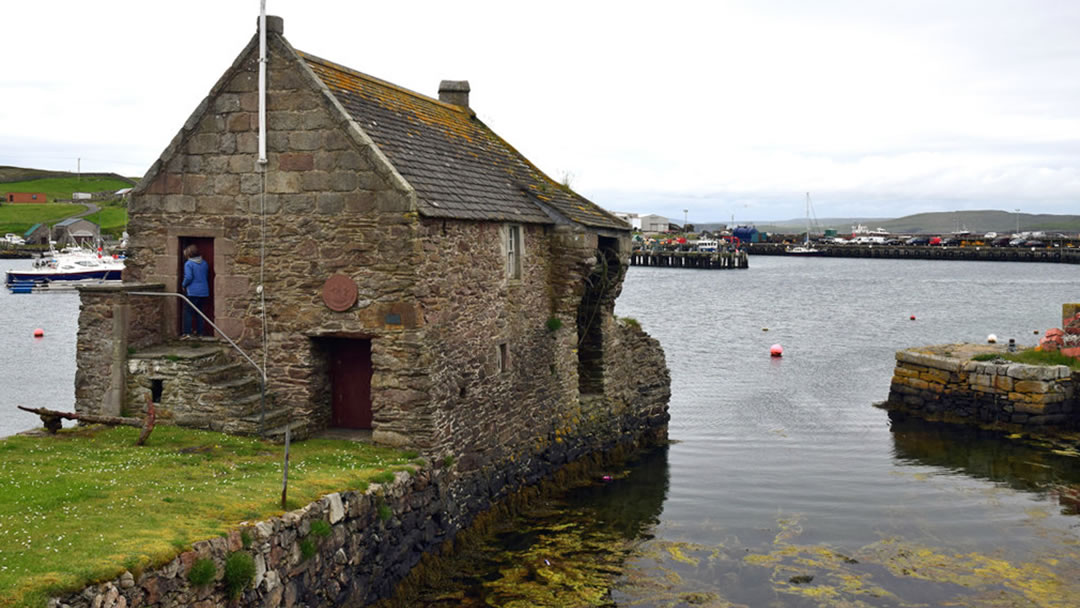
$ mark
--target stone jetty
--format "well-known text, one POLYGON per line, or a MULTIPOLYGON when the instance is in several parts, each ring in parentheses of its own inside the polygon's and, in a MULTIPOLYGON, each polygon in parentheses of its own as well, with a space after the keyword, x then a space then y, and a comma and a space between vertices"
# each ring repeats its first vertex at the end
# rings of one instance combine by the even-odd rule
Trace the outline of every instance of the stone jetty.
POLYGON ((951 344, 904 350, 896 353, 896 365, 888 399, 883 405, 887 410, 902 412, 928 419, 979 424, 997 424, 1017 425, 1029 430, 1042 431, 1073 429, 1080 427, 1080 404, 1076 390, 1078 372, 1065 365, 1031 365, 1012 362, 1005 359, 973 360, 973 356, 985 353, 1002 353, 1005 349, 996 345, 951 344))

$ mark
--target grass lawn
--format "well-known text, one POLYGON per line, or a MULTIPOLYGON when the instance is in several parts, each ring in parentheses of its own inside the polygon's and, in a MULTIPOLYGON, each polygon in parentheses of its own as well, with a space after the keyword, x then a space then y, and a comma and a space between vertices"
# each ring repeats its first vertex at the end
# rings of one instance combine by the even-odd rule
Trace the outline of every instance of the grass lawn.
POLYGON ((123 231, 127 223, 127 209, 121 206, 105 206, 95 213, 87 216, 84 218, 99 225, 103 234, 110 234, 118 237, 123 231))
POLYGON ((37 223, 46 223, 53 224, 65 218, 85 210, 87 206, 79 204, 53 204, 6 204, 0 205, 0 236, 9 232, 21 235, 32 226, 37 223))
POLYGON ((115 191, 126 188, 132 185, 122 180, 98 178, 55 177, 13 182, 0 183, 0 194, 8 192, 41 192, 47 194, 50 204, 58 198, 71 199, 74 192, 92 192, 115 191))
MULTIPOLYGON (((0 440, 0 606, 43 606, 49 596, 81 588, 89 583, 114 578, 124 571, 165 564, 194 542, 225 533, 241 521, 253 521, 280 514, 283 446, 255 439, 159 425, 144 447, 133 446, 140 430, 132 427, 105 428, 95 427, 65 430, 55 436, 32 437, 18 436, 0 440)), ((380 473, 406 469, 414 464, 417 455, 346 441, 312 440, 292 444, 290 455, 289 509, 298 508, 329 492, 363 488, 380 473)))

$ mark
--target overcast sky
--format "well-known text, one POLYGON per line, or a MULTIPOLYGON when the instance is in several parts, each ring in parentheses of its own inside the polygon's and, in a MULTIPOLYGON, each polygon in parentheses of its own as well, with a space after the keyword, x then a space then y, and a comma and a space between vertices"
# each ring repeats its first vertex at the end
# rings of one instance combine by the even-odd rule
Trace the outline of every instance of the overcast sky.
MULTIPOLYGON (((557 180, 570 174, 573 188, 609 209, 657 213, 698 222, 785 219, 803 216, 805 191, 811 192, 817 217, 897 217, 921 211, 1019 208, 1026 213, 1080 213, 1080 1, 878 1, 608 2, 547 0, 539 2, 268 0, 268 12, 284 17, 286 38, 297 48, 435 97, 440 79, 469 79, 478 116, 557 180)), ((110 171, 141 177, 255 31, 259 0, 65 1, 4 2, 0 12, 5 60, 0 75, 0 164, 67 170, 110 171)))

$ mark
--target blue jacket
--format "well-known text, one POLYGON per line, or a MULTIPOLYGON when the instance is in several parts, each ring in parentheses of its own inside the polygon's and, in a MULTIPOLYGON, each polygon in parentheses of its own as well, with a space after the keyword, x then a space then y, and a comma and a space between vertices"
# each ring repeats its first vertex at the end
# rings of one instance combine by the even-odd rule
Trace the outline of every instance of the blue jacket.
POLYGON ((198 255, 187 260, 184 265, 184 276, 182 285, 185 290, 187 296, 204 297, 210 296, 208 279, 209 271, 209 265, 198 255))

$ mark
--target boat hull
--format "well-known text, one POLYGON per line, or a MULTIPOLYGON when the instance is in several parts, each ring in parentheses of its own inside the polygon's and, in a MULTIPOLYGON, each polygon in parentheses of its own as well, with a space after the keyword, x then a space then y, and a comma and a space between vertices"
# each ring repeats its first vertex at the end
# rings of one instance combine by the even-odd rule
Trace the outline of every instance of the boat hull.
POLYGON ((74 271, 47 271, 41 270, 7 271, 5 283, 9 287, 17 283, 30 282, 34 283, 53 282, 61 281, 66 282, 86 280, 122 280, 122 268, 103 268, 90 270, 74 271))

